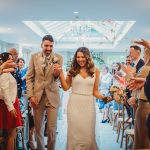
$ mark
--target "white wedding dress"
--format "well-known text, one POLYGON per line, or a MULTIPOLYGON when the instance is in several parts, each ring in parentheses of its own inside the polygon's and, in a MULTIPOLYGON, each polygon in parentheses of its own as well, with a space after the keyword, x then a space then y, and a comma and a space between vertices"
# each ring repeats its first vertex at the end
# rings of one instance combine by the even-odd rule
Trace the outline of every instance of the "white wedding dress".
POLYGON ((95 103, 93 95, 93 90, 95 79, 95 75, 93 78, 89 76, 85 78, 84 78, 79 74, 72 78, 72 92, 69 99, 67 109, 67 115, 68 127, 67 146, 67 150, 98 150, 98 149, 95 138, 95 126, 96 120, 95 103))

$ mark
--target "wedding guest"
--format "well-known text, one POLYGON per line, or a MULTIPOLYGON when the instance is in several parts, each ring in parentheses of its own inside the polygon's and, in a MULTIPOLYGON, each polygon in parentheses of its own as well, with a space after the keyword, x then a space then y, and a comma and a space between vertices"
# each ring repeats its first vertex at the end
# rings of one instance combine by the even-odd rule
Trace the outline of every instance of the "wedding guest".
MULTIPOLYGON (((7 150, 11 150, 14 149, 15 143, 14 143, 16 136, 16 127, 21 126, 22 126, 22 121, 19 104, 19 101, 17 97, 17 86, 16 81, 9 71, 8 73, 4 73, 0 75, 0 112, 0 129, 3 130, 7 131, 8 133, 6 148, 7 150)), ((0 58, 1 58, 3 63, 4 63, 9 60, 12 60, 12 55, 6 52, 0 54, 0 58)))
POLYGON ((25 60, 22 58, 18 58, 17 61, 18 66, 18 70, 20 74, 22 82, 21 89, 22 87, 22 94, 20 99, 21 105, 20 103, 21 112, 24 113, 25 113, 26 110, 28 110, 28 116, 29 132, 29 140, 26 145, 27 145, 27 148, 29 148, 33 150, 37 148, 36 147, 34 136, 34 129, 35 131, 34 127, 33 112, 31 107, 29 105, 31 104, 28 104, 28 101, 26 95, 26 75, 28 68, 29 67, 25 67, 25 60))
MULTIPOLYGON (((149 95, 150 92, 149 91, 150 87, 149 89, 150 83, 150 71, 149 74, 146 79, 144 87, 144 91, 146 96, 149 101, 150 104, 150 93, 149 95)), ((142 45, 147 48, 150 49, 150 42, 143 39, 142 39, 138 41, 134 41, 134 43, 142 45)), ((150 112, 147 118, 147 122, 148 130, 149 142, 150 140, 150 112)))
MULTIPOLYGON (((130 48, 130 57, 132 58, 132 62, 133 60, 132 66, 122 66, 122 68, 126 73, 126 79, 127 83, 129 83, 131 78, 131 77, 135 76, 136 72, 138 74, 143 66, 144 64, 143 58, 142 60, 141 57, 141 48, 139 46, 135 45, 131 45, 130 48)), ((132 118, 132 123, 134 126, 134 121, 136 108, 136 104, 134 107, 130 108, 130 110, 132 118)), ((137 90, 135 91, 133 91, 131 95, 132 96, 134 97, 138 97, 139 91, 137 90)), ((130 99, 130 95, 128 95, 129 97, 130 99)))
MULTIPOLYGON (((136 109, 135 120, 135 134, 134 147, 135 149, 139 149, 150 148, 149 145, 148 132, 148 128, 146 124, 147 115, 150 113, 150 106, 148 100, 145 95, 144 92, 144 82, 150 70, 150 49, 146 48, 145 47, 144 54, 144 59, 145 65, 142 67, 141 72, 140 72, 136 75, 137 76, 132 78, 132 82, 128 84, 130 85, 128 86, 130 90, 134 90, 139 89, 138 106, 137 111, 136 109)), ((128 102, 130 105, 135 105, 136 103, 137 98, 135 97, 133 97, 129 99, 128 102)))
POLYGON ((20 104, 21 112, 24 113, 25 112, 27 108, 27 104, 26 91, 26 74, 28 69, 29 68, 25 67, 25 60, 22 58, 18 58, 16 62, 18 66, 17 68, 18 72, 18 74, 19 74, 22 81, 21 80, 21 84, 20 88, 21 86, 21 91, 20 104))
POLYGON ((143 59, 140 58, 141 54, 141 48, 140 47, 136 45, 132 45, 131 47, 130 45, 130 55, 133 61, 133 64, 136 69, 136 74, 144 64, 144 63, 143 59))
MULTIPOLYGON (((21 89, 22 83, 21 75, 18 68, 19 67, 16 67, 14 72, 11 73, 16 80, 17 84, 17 95, 19 99, 21 98, 22 94, 22 87, 21 89)), ((17 49, 15 48, 11 48, 10 47, 9 52, 12 56, 12 59, 14 63, 16 63, 18 58, 18 54, 19 56, 17 49)))
MULTIPOLYGON (((104 65, 102 68, 102 72, 100 76, 100 80, 99 89, 100 90, 102 95, 106 96, 110 96, 110 92, 109 90, 112 84, 112 79, 113 79, 111 74, 109 73, 109 69, 108 67, 104 65)), ((110 120, 108 116, 109 112, 109 108, 110 108, 112 104, 111 102, 106 104, 102 101, 100 99, 99 101, 100 105, 102 103, 104 103, 103 118, 104 119, 100 122, 103 123, 109 122, 109 120, 110 120)))

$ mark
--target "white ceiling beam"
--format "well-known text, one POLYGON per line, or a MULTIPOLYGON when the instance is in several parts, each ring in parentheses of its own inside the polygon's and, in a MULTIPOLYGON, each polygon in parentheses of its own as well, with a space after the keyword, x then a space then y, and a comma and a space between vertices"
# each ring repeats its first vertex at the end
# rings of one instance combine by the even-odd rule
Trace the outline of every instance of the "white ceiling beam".
POLYGON ((42 36, 46 34, 34 23, 36 22, 30 21, 21 21, 33 31, 41 37, 44 37, 42 36))
POLYGON ((84 43, 80 42, 82 43, 77 42, 79 43, 75 43, 61 44, 59 43, 55 45, 55 49, 65 49, 63 50, 68 49, 72 49, 77 48, 83 46, 85 46, 92 49, 102 49, 100 48, 106 49, 110 49, 115 47, 111 44, 99 44, 95 43, 97 44, 93 43, 95 44, 89 43, 84 43))
POLYGON ((103 35, 105 37, 106 37, 107 40, 112 41, 112 36, 110 32, 110 28, 106 30, 107 29, 103 29, 105 28, 101 25, 98 25, 94 23, 91 23, 92 27, 97 31, 103 35))
POLYGON ((56 45, 60 47, 63 46, 62 48, 67 45, 71 48, 71 46, 76 45, 80 45, 87 44, 94 47, 107 48, 107 44, 108 46, 108 48, 114 48, 125 35, 133 25, 134 23, 134 21, 126 22, 127 21, 122 21, 114 22, 116 21, 109 23, 109 21, 107 26, 106 27, 106 22, 98 21, 77 21, 82 24, 80 25, 87 23, 87 26, 91 27, 92 30, 92 28, 97 32, 90 33, 89 35, 85 33, 82 34, 84 35, 72 35, 72 30, 71 30, 73 25, 70 23, 75 23, 75 21, 45 21, 24 21, 23 23, 33 30, 35 32, 41 37, 48 33, 53 35, 55 39, 57 44, 56 45))
POLYGON ((124 28, 121 29, 120 34, 117 35, 115 40, 114 43, 114 48, 118 43, 118 42, 122 40, 123 38, 131 28, 135 23, 137 21, 127 21, 126 23, 125 21, 125 25, 124 28))

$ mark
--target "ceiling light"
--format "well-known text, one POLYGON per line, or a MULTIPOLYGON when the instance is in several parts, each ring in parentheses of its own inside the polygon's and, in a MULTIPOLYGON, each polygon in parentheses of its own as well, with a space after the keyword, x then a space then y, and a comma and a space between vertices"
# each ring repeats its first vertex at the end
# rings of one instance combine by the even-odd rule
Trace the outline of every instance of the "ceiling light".
POLYGON ((72 13, 77 14, 80 13, 76 11, 72 13))
POLYGON ((10 29, 12 28, 7 28, 8 31, 12 30, 10 29))

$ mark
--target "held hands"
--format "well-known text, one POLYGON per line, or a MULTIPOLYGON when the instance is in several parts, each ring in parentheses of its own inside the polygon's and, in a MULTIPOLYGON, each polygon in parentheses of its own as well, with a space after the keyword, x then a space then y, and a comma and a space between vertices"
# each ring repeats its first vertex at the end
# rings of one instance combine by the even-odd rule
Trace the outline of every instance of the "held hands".
POLYGON ((61 65, 57 64, 54 64, 54 76, 57 77, 59 76, 62 71, 61 65))
POLYGON ((36 96, 32 96, 31 98, 30 96, 30 102, 32 107, 34 108, 38 108, 39 107, 39 103, 36 96))

